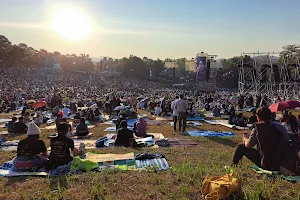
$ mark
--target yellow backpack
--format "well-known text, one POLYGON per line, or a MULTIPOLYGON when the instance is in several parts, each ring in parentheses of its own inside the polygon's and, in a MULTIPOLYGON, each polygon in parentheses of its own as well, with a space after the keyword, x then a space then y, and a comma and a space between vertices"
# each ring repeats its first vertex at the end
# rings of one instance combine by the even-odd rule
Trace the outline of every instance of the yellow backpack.
POLYGON ((208 178, 205 179, 202 186, 202 194, 205 199, 206 200, 224 200, 229 199, 230 195, 238 190, 240 186, 237 175, 236 173, 231 173, 224 176, 220 176, 208 178))

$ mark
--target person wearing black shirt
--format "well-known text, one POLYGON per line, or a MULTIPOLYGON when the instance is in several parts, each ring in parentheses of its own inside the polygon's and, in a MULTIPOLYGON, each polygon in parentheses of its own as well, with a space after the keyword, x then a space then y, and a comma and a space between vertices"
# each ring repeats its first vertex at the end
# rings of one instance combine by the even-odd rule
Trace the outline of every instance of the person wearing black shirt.
POLYGON ((114 144, 116 146, 122 146, 126 147, 133 146, 133 131, 129 130, 127 127, 127 121, 123 120, 120 124, 120 129, 117 130, 117 137, 114 144))
POLYGON ((79 136, 84 136, 89 134, 89 132, 87 124, 85 123, 85 119, 83 118, 80 119, 80 123, 76 128, 76 135, 79 136))
POLYGON ((15 132, 17 133, 21 133, 25 134, 27 131, 27 127, 24 122, 24 118, 22 117, 20 117, 19 120, 15 125, 15 132))
POLYGON ((51 139, 50 144, 51 148, 51 152, 49 158, 49 163, 48 168, 50 169, 54 169, 58 167, 59 166, 67 164, 71 161, 73 160, 73 158, 70 154, 70 150, 72 151, 74 155, 77 154, 77 150, 74 146, 74 142, 73 140, 66 137, 67 132, 68 134, 69 128, 69 124, 65 123, 61 123, 58 127, 58 136, 56 137, 51 139))
POLYGON ((28 124, 28 128, 27 133, 28 137, 27 138, 22 140, 18 143, 17 152, 17 157, 14 161, 14 164, 13 169, 16 171, 34 171, 38 169, 44 165, 46 163, 47 159, 47 150, 45 144, 42 140, 39 140, 40 129, 38 127, 34 122, 32 122, 28 124))
POLYGON ((257 119, 256 113, 254 112, 253 112, 251 117, 249 118, 248 123, 248 124, 252 124, 258 122, 257 119))
POLYGON ((8 126, 7 129, 8 127, 8 132, 11 133, 16 133, 15 127, 17 119, 18 118, 14 117, 13 116, 12 121, 8 122, 8 126))

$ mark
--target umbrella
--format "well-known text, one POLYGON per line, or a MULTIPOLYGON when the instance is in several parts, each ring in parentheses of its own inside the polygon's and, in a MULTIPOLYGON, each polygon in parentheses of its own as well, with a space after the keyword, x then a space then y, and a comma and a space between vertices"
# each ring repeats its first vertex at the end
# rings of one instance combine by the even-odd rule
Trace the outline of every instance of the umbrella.
POLYGON ((275 112, 289 109, 293 109, 299 107, 300 107, 300 103, 299 101, 289 100, 288 101, 284 101, 272 104, 269 108, 271 111, 271 112, 275 112))
POLYGON ((125 106, 117 106, 114 110, 114 111, 123 110, 125 109, 125 106))
POLYGON ((37 102, 34 100, 29 100, 25 103, 28 104, 32 104, 37 102))
POLYGON ((34 108, 38 108, 46 106, 47 103, 44 101, 40 101, 42 102, 37 102, 32 104, 33 109, 34 108))

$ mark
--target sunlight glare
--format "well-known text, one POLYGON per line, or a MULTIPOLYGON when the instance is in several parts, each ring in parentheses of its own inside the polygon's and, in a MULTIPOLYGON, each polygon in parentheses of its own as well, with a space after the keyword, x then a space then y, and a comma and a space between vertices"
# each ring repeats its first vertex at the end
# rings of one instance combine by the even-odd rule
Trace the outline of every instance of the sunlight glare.
POLYGON ((92 32, 92 28, 87 17, 81 12, 79 10, 73 9, 62 9, 55 12, 52 19, 52 29, 60 35, 65 38, 71 40, 78 40, 82 39, 86 37, 92 32))

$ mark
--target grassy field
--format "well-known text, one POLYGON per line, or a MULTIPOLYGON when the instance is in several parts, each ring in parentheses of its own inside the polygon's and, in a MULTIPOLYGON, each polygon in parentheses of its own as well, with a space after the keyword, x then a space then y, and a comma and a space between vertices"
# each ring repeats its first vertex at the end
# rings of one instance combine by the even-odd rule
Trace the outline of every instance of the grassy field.
MULTIPOLYGON (((164 153, 172 169, 165 171, 150 171, 134 172, 106 171, 99 173, 86 173, 79 175, 44 178, 32 177, 6 178, 0 178, 0 200, 51 199, 76 199, 80 200, 85 199, 172 199, 202 199, 201 188, 203 179, 207 176, 225 175, 228 171, 225 166, 230 165, 235 146, 240 142, 244 131, 236 131, 220 126, 216 126, 205 124, 198 128, 202 130, 231 131, 237 134, 237 137, 227 138, 199 137, 191 137, 185 136, 200 144, 194 147, 178 147, 153 149, 149 148, 138 149, 124 148, 96 149, 92 152, 99 153, 157 152, 164 153)), ((249 169, 250 162, 244 159, 241 165, 234 169, 239 175, 241 183, 241 190, 230 198, 232 199, 300 199, 300 184, 258 175, 249 169)), ((166 122, 158 126, 149 126, 149 132, 156 133, 163 133, 165 137, 178 136, 178 133, 173 133, 172 127, 166 122)), ((92 129, 94 139, 99 138, 107 133, 102 131, 108 126, 98 124, 96 128, 92 129)), ((0 151, 0 164, 14 157, 17 153, 0 151)), ((46 130, 42 130, 41 137, 49 147, 49 140, 47 136, 54 131, 46 130)), ((9 139, 23 139, 25 135, 19 136, 10 136, 9 139)))

